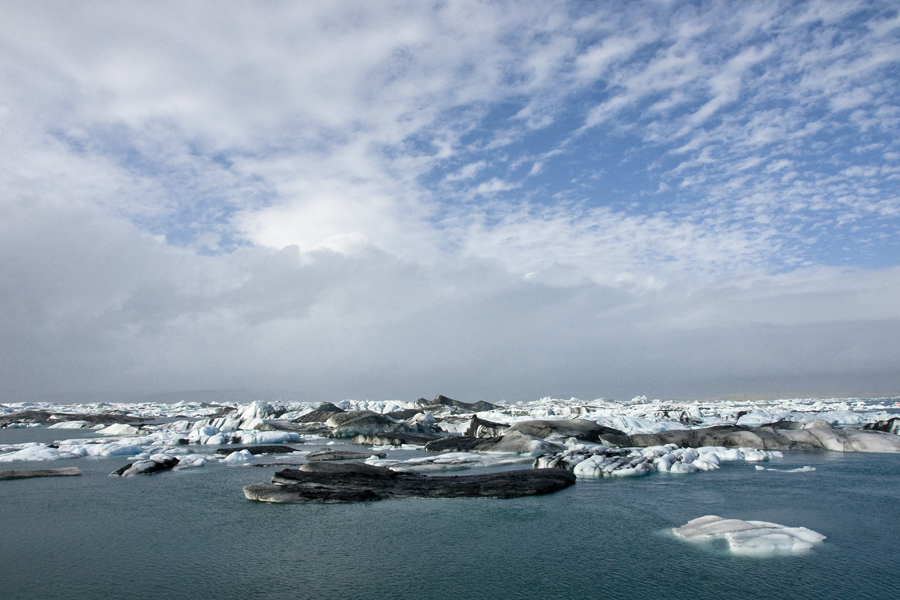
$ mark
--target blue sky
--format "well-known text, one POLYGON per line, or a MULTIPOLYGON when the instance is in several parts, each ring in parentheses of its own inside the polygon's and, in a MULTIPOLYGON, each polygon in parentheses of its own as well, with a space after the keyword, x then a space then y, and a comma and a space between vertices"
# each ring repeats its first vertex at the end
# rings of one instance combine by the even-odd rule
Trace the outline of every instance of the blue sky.
POLYGON ((273 390, 298 399, 400 398, 441 393, 475 399, 532 399, 546 395, 583 397, 684 396, 735 392, 899 389, 900 264, 900 13, 892 2, 648 2, 627 3, 533 2, 362 2, 189 4, 5 3, 0 14, 0 270, 0 331, 10 342, 0 355, 1 395, 16 396, 75 391, 129 393, 218 388, 273 390))

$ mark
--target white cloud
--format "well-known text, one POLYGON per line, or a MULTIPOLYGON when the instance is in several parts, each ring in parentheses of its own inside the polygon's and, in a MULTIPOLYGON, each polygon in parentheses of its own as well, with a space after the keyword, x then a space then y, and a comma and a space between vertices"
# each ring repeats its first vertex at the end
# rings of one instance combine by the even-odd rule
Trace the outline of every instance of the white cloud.
POLYGON ((474 193, 478 195, 491 195, 500 192, 509 191, 520 187, 518 184, 506 181, 495 177, 478 185, 474 190, 474 193))
MULTIPOLYGON (((99 20, 79 12, 10 14, 10 38, 18 49, 13 69, 29 64, 38 66, 41 104, 31 117, 39 129, 47 117, 61 118, 79 128, 95 152, 121 152, 98 143, 98 134, 112 127, 128 128, 104 136, 128 135, 140 158, 150 156, 172 172, 172 179, 188 176, 207 193, 218 181, 226 183, 214 197, 232 202, 236 231, 254 242, 317 247, 324 240, 363 240, 393 251, 392 236, 403 236, 433 221, 432 201, 441 201, 416 180, 446 160, 468 157, 462 139, 485 116, 488 103, 528 96, 516 114, 530 127, 549 128, 563 98, 586 87, 604 83, 610 97, 586 116, 586 125, 642 123, 620 115, 647 105, 646 139, 660 144, 680 138, 680 152, 696 153, 662 176, 684 177, 680 188, 722 197, 711 185, 727 190, 749 182, 728 175, 728 164, 752 165, 765 159, 750 148, 779 145, 790 153, 799 147, 790 137, 818 126, 797 112, 757 111, 756 103, 783 92, 785 78, 801 76, 800 95, 810 102, 826 93, 833 108, 876 98, 859 82, 896 56, 896 42, 884 20, 872 20, 877 36, 869 46, 848 43, 826 48, 824 38, 798 44, 793 29, 825 17, 831 27, 853 11, 811 6, 798 18, 764 3, 736 12, 721 7, 702 14, 673 8, 653 16, 603 11, 569 24, 562 9, 532 5, 525 11, 513 11, 502 5, 471 7, 451 3, 438 9, 420 4, 404 6, 401 20, 392 9, 368 7, 352 14, 339 5, 279 9, 278 18, 264 18, 242 4, 211 17, 203 9, 185 10, 178 18, 162 22, 154 8, 104 8, 99 20), (696 126, 735 102, 743 89, 750 103, 722 116, 723 124, 699 131, 696 126), (765 44, 733 49, 730 44, 753 40, 762 33, 770 36, 765 44), (209 163, 205 155, 222 151, 232 167, 209 163), (766 73, 742 83, 749 70, 764 61, 766 73), (412 212, 404 227, 391 222, 412 212), (578 47, 579 36, 598 41, 578 47)), ((131 211, 181 213, 192 194, 175 197, 166 185, 131 211)), ((487 196, 521 186, 507 176, 477 182, 470 192, 487 196)), ((462 170, 443 179, 448 182, 468 180, 487 159, 474 155, 462 170)), ((501 138, 506 146, 527 134, 511 126, 501 138)), ((192 211, 210 210, 194 201, 192 211)), ((197 228, 211 227, 201 215, 197 228)))
POLYGON ((0 365, 9 390, 83 387, 265 385, 326 390, 335 381, 348 381, 345 393, 400 393, 419 385, 455 385, 541 396, 569 384, 577 394, 605 394, 596 364, 607 365, 620 389, 669 380, 681 370, 686 382, 722 379, 735 369, 762 382, 770 372, 812 381, 820 373, 876 373, 887 384, 895 381, 896 349, 882 337, 897 330, 893 260, 861 264, 872 271, 849 272, 821 266, 840 262, 817 254, 830 238, 842 247, 889 248, 900 207, 895 164, 899 151, 897 11, 882 3, 852 22, 860 5, 810 1, 794 7, 771 2, 725 3, 703 7, 658 3, 588 8, 568 2, 350 4, 336 1, 297 5, 209 4, 7 4, 0 20, 0 206, 3 333, 10 342, 0 365))
POLYGON ((476 162, 470 163, 459 169, 459 171, 445 177, 444 181, 450 182, 455 181, 462 181, 469 180, 473 178, 488 165, 486 161, 482 160, 476 162))
POLYGON ((898 271, 846 273, 836 269, 811 269, 773 277, 760 273, 703 284, 685 279, 640 286, 521 279, 494 262, 469 256, 427 267, 370 249, 347 256, 324 251, 246 249, 214 257, 201 257, 140 233, 126 221, 83 208, 61 212, 35 204, 2 219, 3 316, 0 325, 6 343, 0 353, 6 400, 21 392, 84 389, 147 391, 185 387, 227 387, 292 390, 293 397, 314 400, 355 396, 410 398, 442 391, 470 398, 531 398, 545 394, 628 396, 643 390, 659 395, 727 391, 736 373, 759 386, 770 378, 811 389, 829 376, 870 377, 870 386, 896 386, 897 344, 887 343, 898 331, 898 271), (39 237, 27 244, 23 232, 39 237))

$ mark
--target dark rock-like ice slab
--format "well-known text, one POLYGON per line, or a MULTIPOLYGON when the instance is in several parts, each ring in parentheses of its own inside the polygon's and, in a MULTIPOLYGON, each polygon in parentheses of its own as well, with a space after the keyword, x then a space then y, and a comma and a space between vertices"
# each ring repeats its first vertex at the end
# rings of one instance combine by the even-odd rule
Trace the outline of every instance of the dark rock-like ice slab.
POLYGON ((430 410, 442 406, 447 407, 454 411, 471 413, 494 410, 499 406, 487 402, 481 401, 473 403, 466 403, 438 394, 433 401, 430 402, 423 398, 418 399, 414 404, 418 407, 430 410))
POLYGON ((331 427, 333 437, 353 437, 357 435, 368 435, 375 434, 408 432, 409 428, 405 423, 396 421, 384 415, 367 410, 334 413, 326 420, 326 424, 331 427))
POLYGON ((335 414, 345 412, 340 408, 331 403, 326 402, 320 405, 314 410, 297 418, 293 419, 293 423, 325 423, 329 418, 335 414))
POLYGON ((543 439, 564 439, 573 437, 579 440, 602 444, 609 447, 627 447, 632 446, 631 439, 620 430, 604 426, 589 420, 581 419, 565 419, 561 420, 538 420, 522 421, 514 424, 507 430, 507 434, 514 431, 543 439))
POLYGON ((275 474, 272 484, 259 483, 246 486, 242 489, 248 500, 282 503, 335 503, 410 498, 509 498, 552 493, 573 485, 577 479, 571 472, 560 469, 526 469, 483 474, 444 477, 398 472, 386 468, 358 463, 333 463, 321 462, 302 465, 299 469, 285 469, 275 474))
POLYGON ((88 413, 90 414, 77 413, 55 412, 44 410, 24 410, 0 415, 0 426, 5 426, 12 423, 39 423, 43 425, 50 425, 70 421, 83 421, 90 424, 112 424, 141 423, 152 420, 148 418, 122 414, 118 412, 88 413))
POLYGON ((425 445, 425 450, 432 452, 491 452, 534 455, 551 452, 557 452, 565 450, 565 446, 517 431, 511 431, 505 435, 488 438, 479 438, 460 436, 450 436, 430 442, 425 445))
POLYGON ((680 447, 688 447, 695 448, 707 446, 721 446, 734 448, 741 447, 770 450, 785 450, 795 447, 799 449, 816 449, 811 445, 795 444, 778 434, 771 428, 754 428, 737 425, 722 425, 705 428, 663 431, 650 434, 633 434, 631 438, 635 447, 657 446, 672 443, 680 447))
POLYGON ((649 434, 633 434, 631 438, 634 446, 641 447, 663 445, 673 443, 681 447, 697 448, 707 446, 722 446, 732 448, 751 448, 774 451, 795 450, 820 450, 867 452, 900 452, 900 436, 879 431, 834 428, 825 421, 815 420, 803 423, 791 422, 778 422, 759 427, 749 427, 738 425, 726 425, 687 430, 672 430, 649 434))

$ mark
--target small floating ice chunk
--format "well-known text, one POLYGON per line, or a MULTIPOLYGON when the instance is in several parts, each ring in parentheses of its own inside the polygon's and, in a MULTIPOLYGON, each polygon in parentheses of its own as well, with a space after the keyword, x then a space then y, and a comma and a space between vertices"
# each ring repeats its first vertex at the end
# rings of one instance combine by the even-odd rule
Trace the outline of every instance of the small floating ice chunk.
POLYGON ((0 462, 27 461, 42 461, 81 458, 87 456, 101 456, 134 455, 143 452, 143 447, 122 442, 113 442, 96 444, 88 443, 81 443, 77 440, 65 440, 53 446, 40 443, 30 443, 19 446, 16 450, 0 454, 0 462))
POLYGON ((98 430, 95 432, 104 435, 138 435, 138 428, 122 423, 117 424, 113 424, 98 430))
POLYGON ((745 453, 744 460, 748 462, 756 462, 765 461, 769 459, 769 455, 764 451, 750 451, 745 453))
POLYGON ((708 447, 703 449, 716 454, 716 455, 720 460, 729 461, 743 460, 743 455, 740 449, 736 448, 712 447, 708 447))
POLYGON ((816 467, 807 466, 791 469, 785 469, 767 468, 759 466, 756 466, 756 470, 764 471, 770 471, 788 473, 792 473, 811 472, 816 471, 816 467))
POLYGON ((192 429, 192 425, 191 421, 187 420, 181 420, 169 423, 160 426, 161 430, 180 433, 184 433, 188 432, 192 429))
POLYGON ((790 527, 762 521, 746 521, 735 519, 726 519, 713 515, 708 515, 690 521, 682 527, 672 529, 673 534, 680 538, 690 541, 708 541, 725 538, 732 553, 742 555, 761 557, 788 554, 797 554, 807 552, 816 544, 825 540, 826 536, 803 527, 790 527))
POLYGON ((242 422, 239 426, 239 430, 255 430, 265 426, 265 420, 259 417, 254 417, 242 422))
POLYGON ((736 424, 744 426, 758 427, 766 424, 784 420, 790 420, 792 416, 792 412, 788 410, 770 410, 756 409, 748 412, 737 419, 736 424))
POLYGON ((707 471, 716 470, 720 468, 719 458, 714 454, 708 454, 695 460, 691 464, 698 469, 702 471, 707 471))
POLYGON ((648 474, 651 470, 647 460, 639 454, 635 456, 616 454, 609 455, 597 454, 578 463, 573 469, 574 474, 580 478, 595 478, 613 476, 639 476, 648 474))
POLYGON ((146 472, 156 466, 156 462, 151 460, 145 460, 143 461, 138 461, 134 463, 126 470, 121 473, 121 476, 131 476, 146 472))
POLYGON ((245 449, 243 450, 230 453, 232 454, 227 455, 223 462, 232 463, 241 463, 245 462, 252 461, 254 457, 249 450, 245 449))
POLYGON ((79 429, 85 427, 90 427, 91 425, 88 421, 80 420, 74 420, 72 421, 66 421, 55 423, 47 428, 50 429, 79 429))
POLYGON ((691 463, 681 462, 676 462, 670 467, 669 472, 677 474, 694 473, 700 471, 698 467, 691 463))
POLYGON ((75 458, 80 457, 73 454, 65 453, 61 453, 59 449, 55 448, 51 448, 43 444, 33 443, 25 445, 17 450, 0 454, 0 462, 27 461, 38 461, 57 460, 63 458, 75 458))
MULTIPOLYGON (((206 425, 190 431, 188 438, 191 443, 208 444, 210 439, 220 433, 217 427, 206 425)), ((224 443, 224 437, 223 440, 217 443, 224 443)), ((216 444, 215 440, 212 444, 216 444)))
POLYGON ((648 474, 651 470, 649 465, 646 463, 641 463, 633 467, 617 469, 610 471, 609 475, 622 477, 637 476, 642 476, 648 474))
POLYGON ((200 455, 194 454, 180 457, 178 463, 174 468, 175 471, 190 468, 196 468, 205 466, 207 462, 206 458, 200 455))
POLYGON ((125 466, 112 472, 110 476, 117 476, 128 477, 139 474, 151 474, 172 469, 179 463, 176 457, 166 454, 155 454, 144 460, 140 460, 125 466))
POLYGON ((240 434, 240 443, 247 444, 272 444, 286 442, 295 442, 302 441, 301 436, 295 432, 271 431, 242 431, 240 434))
POLYGON ((138 454, 144 449, 140 446, 131 444, 114 444, 85 445, 84 448, 88 455, 99 456, 124 456, 138 454))
POLYGON ((449 452, 431 456, 420 457, 404 460, 383 459, 374 454, 364 461, 370 465, 386 467, 396 471, 432 471, 466 469, 477 467, 517 464, 531 460, 527 457, 516 456, 512 457, 463 452, 449 452))
POLYGON ((217 433, 217 434, 210 436, 203 441, 204 444, 213 445, 222 445, 226 443, 226 439, 223 433, 217 433))
POLYGON ((642 456, 653 459, 665 456, 671 453, 672 449, 666 446, 650 446, 642 449, 641 452, 642 456))
POLYGON ((779 451, 771 451, 759 450, 751 448, 729 448, 712 446, 693 449, 698 454, 701 459, 711 463, 713 459, 718 465, 720 461, 729 461, 744 460, 750 462, 757 462, 764 461, 774 458, 779 458, 783 457, 783 453, 779 451))

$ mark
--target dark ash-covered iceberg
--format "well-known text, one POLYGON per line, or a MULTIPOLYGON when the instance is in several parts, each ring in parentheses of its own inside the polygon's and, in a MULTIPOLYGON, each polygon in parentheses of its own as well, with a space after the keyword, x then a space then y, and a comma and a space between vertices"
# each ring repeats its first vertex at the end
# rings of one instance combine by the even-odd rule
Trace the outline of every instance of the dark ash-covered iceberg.
POLYGON ((242 488, 248 500, 282 503, 334 503, 409 498, 509 498, 552 493, 573 485, 577 479, 571 472, 560 469, 525 469, 483 474, 456 476, 428 476, 416 473, 396 472, 386 468, 358 463, 339 464, 331 463, 308 463, 297 469, 285 469, 273 475, 273 484, 258 483, 242 488))

